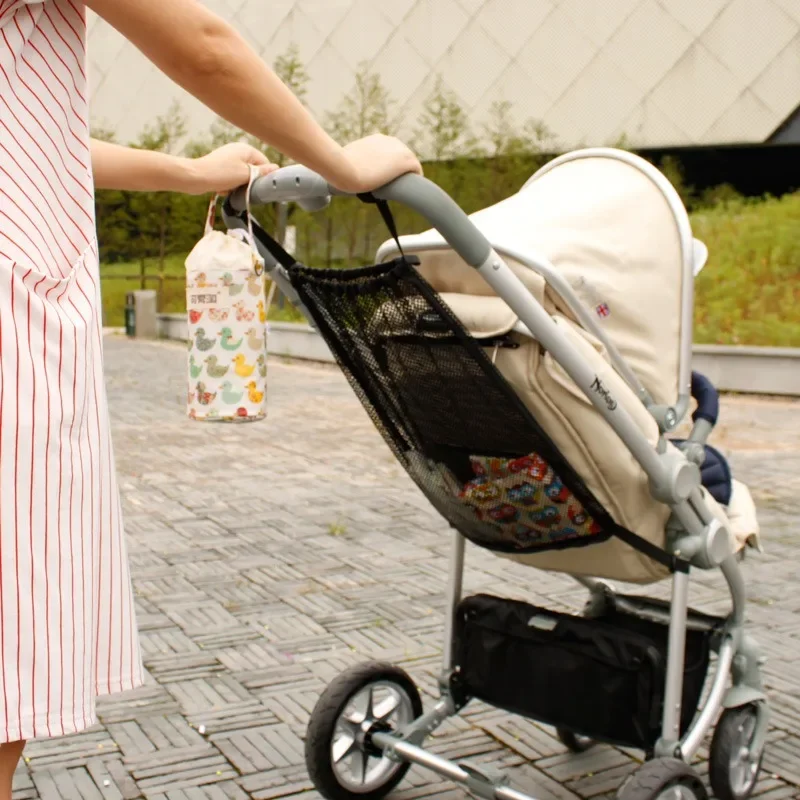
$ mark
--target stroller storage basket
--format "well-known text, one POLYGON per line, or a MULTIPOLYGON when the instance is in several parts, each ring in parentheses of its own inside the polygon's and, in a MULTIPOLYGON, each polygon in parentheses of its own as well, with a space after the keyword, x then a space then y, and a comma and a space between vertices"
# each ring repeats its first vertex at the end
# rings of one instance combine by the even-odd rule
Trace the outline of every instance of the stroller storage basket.
MULTIPOLYGON (((563 614, 521 602, 479 594, 462 600, 455 614, 455 647, 461 693, 517 714, 613 744, 649 750, 660 737, 667 658, 667 625, 610 606, 601 615, 591 618, 563 614)), ((687 631, 681 727, 682 734, 688 729, 699 703, 708 668, 713 623, 695 626, 687 631)))

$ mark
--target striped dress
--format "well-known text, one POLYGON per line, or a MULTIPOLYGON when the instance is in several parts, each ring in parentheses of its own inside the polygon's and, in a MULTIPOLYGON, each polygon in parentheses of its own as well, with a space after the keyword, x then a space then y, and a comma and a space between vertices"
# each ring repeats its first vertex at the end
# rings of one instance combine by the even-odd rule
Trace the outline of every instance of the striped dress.
POLYGON ((130 689, 142 684, 142 671, 103 380, 99 280, 90 153, 85 50, 85 9, 78 0, 0 0, 0 742, 56 736, 79 731, 96 722, 96 696, 130 689))

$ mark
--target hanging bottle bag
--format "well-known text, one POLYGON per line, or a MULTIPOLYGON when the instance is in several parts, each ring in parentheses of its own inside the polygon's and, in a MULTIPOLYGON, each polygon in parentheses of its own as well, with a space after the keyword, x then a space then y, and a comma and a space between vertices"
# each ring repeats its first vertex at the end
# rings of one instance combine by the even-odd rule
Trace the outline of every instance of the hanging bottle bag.
POLYGON ((252 167, 247 196, 248 232, 238 231, 223 232, 213 229, 218 196, 213 197, 209 206, 204 235, 186 259, 187 310, 188 314, 188 384, 187 409, 189 418, 205 421, 255 421, 266 417, 267 369, 267 312, 276 286, 271 282, 269 297, 265 301, 265 278, 262 260, 255 249, 249 205, 250 188, 258 171, 252 167))

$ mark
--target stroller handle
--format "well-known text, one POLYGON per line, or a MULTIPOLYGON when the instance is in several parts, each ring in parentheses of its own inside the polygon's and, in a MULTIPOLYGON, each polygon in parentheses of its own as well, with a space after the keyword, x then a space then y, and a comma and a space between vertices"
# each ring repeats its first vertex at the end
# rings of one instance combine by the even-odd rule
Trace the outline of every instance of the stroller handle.
MULTIPOLYGON (((435 228, 466 263, 476 268, 483 266, 491 258, 492 250, 490 243, 453 199, 437 185, 420 175, 408 172, 370 193, 374 198, 401 203, 420 214, 435 228)), ((333 196, 356 196, 332 187, 324 178, 304 166, 291 165, 255 180, 250 190, 250 203, 261 205, 280 202, 295 202, 306 211, 319 211, 326 207, 333 196)), ((246 187, 242 187, 230 195, 229 202, 234 211, 241 213, 246 209, 246 187)))

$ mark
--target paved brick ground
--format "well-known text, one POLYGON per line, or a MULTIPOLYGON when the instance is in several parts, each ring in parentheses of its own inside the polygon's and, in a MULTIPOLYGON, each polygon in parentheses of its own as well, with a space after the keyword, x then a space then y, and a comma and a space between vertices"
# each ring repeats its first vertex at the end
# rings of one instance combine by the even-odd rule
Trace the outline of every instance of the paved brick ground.
MULTIPOLYGON (((172 344, 136 344, 110 337, 107 347, 107 372, 148 684, 142 690, 102 702, 99 727, 68 739, 30 744, 15 784, 14 799, 196 800, 314 798, 302 764, 302 738, 310 709, 327 683, 348 665, 371 657, 406 665, 430 699, 439 662, 448 537, 445 527, 394 461, 335 368, 272 363, 269 420, 253 426, 192 425, 183 415, 183 348, 172 344)), ((715 442, 731 454, 735 472, 750 484, 759 505, 767 553, 748 561, 749 619, 771 658, 765 670, 775 714, 766 769, 758 791, 761 800, 786 800, 800 796, 800 595, 797 591, 800 557, 800 403, 727 398, 715 442)), ((567 755, 548 729, 478 705, 437 732, 434 751, 509 768, 515 785, 544 800, 609 797, 634 764, 625 753, 603 746, 581 756, 567 755)), ((563 608, 577 608, 584 594, 563 577, 522 569, 470 549, 465 589, 502 592, 563 608)), ((460 798, 465 794, 421 771, 412 770, 397 798, 460 798)), ((719 577, 706 575, 697 582, 691 601, 703 609, 724 610, 726 597, 719 577)))

